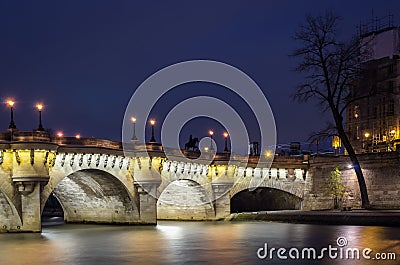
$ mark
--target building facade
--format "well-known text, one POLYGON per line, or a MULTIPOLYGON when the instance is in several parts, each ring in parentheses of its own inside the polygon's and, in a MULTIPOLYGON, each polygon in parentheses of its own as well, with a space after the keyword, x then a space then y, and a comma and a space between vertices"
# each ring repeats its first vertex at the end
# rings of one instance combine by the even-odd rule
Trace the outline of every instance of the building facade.
POLYGON ((357 153, 393 151, 400 147, 400 28, 391 25, 382 29, 376 28, 372 31, 365 33, 361 35, 361 41, 367 49, 361 67, 362 77, 352 89, 350 100, 354 97, 363 97, 363 98, 350 104, 347 110, 346 119, 346 130, 353 145, 357 153))

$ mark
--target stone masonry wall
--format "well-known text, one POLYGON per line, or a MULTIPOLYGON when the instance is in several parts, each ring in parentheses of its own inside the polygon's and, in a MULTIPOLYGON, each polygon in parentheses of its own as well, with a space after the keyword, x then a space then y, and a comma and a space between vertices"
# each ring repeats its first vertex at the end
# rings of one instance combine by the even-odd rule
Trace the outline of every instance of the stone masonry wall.
MULTIPOLYGON (((339 157, 319 157, 310 159, 310 168, 308 172, 311 181, 304 199, 303 205, 303 209, 310 210, 330 209, 333 208, 333 198, 327 194, 327 187, 326 183, 332 170, 337 165, 342 173, 342 180, 346 187, 345 194, 342 201, 342 206, 347 206, 355 208, 361 207, 361 198, 357 178, 351 163, 347 156, 341 156, 339 157)), ((363 172, 367 187, 371 205, 380 208, 400 208, 400 157, 399 153, 391 152, 393 153, 385 153, 363 154, 358 157, 363 172)))

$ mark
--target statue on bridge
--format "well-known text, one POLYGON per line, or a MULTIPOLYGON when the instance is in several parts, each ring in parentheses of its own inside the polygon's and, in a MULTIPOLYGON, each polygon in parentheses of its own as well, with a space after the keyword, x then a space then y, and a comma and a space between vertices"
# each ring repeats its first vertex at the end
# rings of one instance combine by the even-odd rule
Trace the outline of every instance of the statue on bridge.
POLYGON ((261 155, 259 153, 259 143, 256 141, 252 142, 250 142, 249 145, 249 155, 252 156, 257 156, 261 155))
POLYGON ((192 151, 198 151, 199 149, 197 145, 198 142, 199 144, 199 141, 197 137, 193 138, 192 135, 190 135, 189 140, 185 145, 185 150, 189 150, 192 149, 192 151))

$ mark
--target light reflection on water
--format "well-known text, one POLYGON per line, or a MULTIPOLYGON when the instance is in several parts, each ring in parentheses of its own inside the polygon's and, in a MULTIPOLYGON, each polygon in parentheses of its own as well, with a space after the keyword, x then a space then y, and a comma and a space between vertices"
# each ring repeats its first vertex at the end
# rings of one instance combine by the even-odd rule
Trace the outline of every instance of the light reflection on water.
POLYGON ((49 227, 45 227, 42 234, 0 234, 0 264, 150 264, 358 264, 400 264, 400 228, 347 226, 328 226, 258 222, 229 223, 197 222, 159 222, 158 226, 119 226, 97 225, 68 225, 49 227), (337 248, 336 239, 339 235, 347 238, 349 247, 371 248, 375 251, 397 252, 397 261, 391 261, 332 260, 308 261, 278 260, 276 256, 274 260, 259 260, 255 252, 266 243, 271 247, 283 247, 287 248, 296 247, 313 247, 317 248, 326 247, 330 244, 337 248))

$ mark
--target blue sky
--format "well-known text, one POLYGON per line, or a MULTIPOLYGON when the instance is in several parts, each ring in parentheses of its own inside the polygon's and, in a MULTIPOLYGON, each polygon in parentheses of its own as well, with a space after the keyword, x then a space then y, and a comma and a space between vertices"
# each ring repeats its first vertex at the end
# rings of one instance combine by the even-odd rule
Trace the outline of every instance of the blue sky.
MULTIPOLYGON (((55 131, 63 130, 68 136, 79 132, 82 136, 120 140, 123 115, 127 103, 137 87, 150 75, 166 66, 186 60, 203 59, 216 60, 230 64, 242 70, 257 82, 268 99, 275 116, 277 127, 278 143, 287 143, 291 141, 305 141, 311 132, 320 129, 329 116, 320 113, 319 108, 311 103, 299 104, 289 99, 301 77, 292 71, 295 63, 288 55, 296 46, 291 37, 306 14, 318 14, 330 8, 342 16, 341 34, 351 36, 360 22, 371 18, 372 14, 381 17, 393 12, 396 23, 400 18, 400 1, 163 1, 0 1, 0 97, 2 101, 11 96, 16 100, 15 114, 16 124, 20 130, 30 130, 37 127, 37 114, 34 110, 35 103, 39 101, 45 104, 43 115, 44 126, 55 131)), ((250 110, 242 101, 221 87, 205 84, 190 84, 182 86, 165 96, 155 108, 152 115, 161 121, 171 107, 181 100, 196 95, 212 95, 236 106, 248 124, 251 138, 258 140, 257 127, 250 110)), ((200 119, 185 126, 181 133, 183 141, 191 133, 199 137, 206 136, 208 128, 224 131, 216 122, 205 119, 200 119)), ((9 114, 4 103, 0 110, 0 126, 6 131, 9 121, 9 114)))

